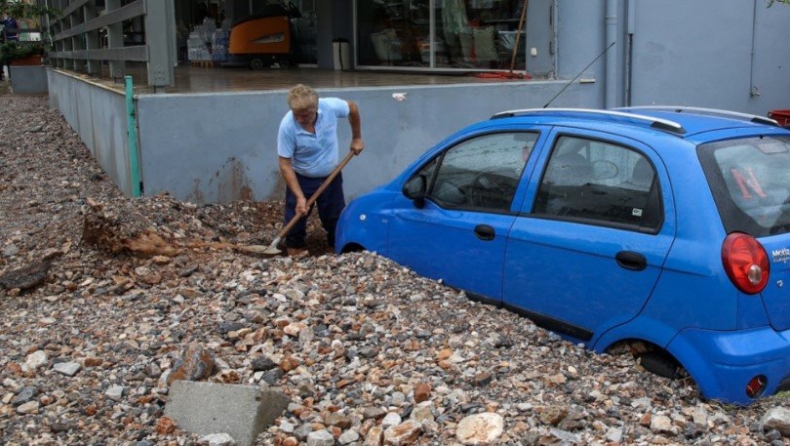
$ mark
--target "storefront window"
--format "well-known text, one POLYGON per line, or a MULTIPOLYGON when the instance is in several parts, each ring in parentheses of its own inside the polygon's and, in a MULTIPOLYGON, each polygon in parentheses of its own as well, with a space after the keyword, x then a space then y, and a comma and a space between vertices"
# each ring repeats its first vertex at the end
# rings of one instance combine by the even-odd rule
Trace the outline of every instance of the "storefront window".
MULTIPOLYGON (((358 66, 424 67, 471 69, 499 69, 510 68, 515 40, 524 0, 405 0, 397 1, 375 0, 357 0, 357 28, 358 66)), ((516 59, 515 69, 524 69, 524 31, 523 27, 516 59)))

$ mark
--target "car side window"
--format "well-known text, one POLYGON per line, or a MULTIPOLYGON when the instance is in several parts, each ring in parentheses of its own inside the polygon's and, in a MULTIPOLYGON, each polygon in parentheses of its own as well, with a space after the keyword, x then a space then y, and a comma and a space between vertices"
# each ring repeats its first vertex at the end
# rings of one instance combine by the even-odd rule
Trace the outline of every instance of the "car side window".
POLYGON ((591 139, 568 136, 562 136, 557 139, 543 176, 534 207, 534 214, 563 219, 581 219, 596 224, 608 225, 640 231, 657 232, 662 222, 660 192, 654 165, 643 153, 615 144, 591 139))
POLYGON ((436 169, 432 184, 429 184, 426 196, 442 207, 502 211, 509 210, 526 162, 538 137, 538 133, 518 132, 509 132, 484 135, 464 141, 446 150, 435 163, 430 163, 417 174, 423 175, 430 180, 430 170, 436 169))

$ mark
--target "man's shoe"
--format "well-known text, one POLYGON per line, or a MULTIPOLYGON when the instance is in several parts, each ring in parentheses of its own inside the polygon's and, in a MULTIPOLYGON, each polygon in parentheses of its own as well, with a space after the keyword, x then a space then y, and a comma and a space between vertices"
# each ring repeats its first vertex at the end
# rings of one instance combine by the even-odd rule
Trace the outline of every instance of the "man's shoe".
POLYGON ((301 258, 306 256, 310 254, 309 253, 307 249, 303 248, 295 248, 287 247, 286 250, 288 256, 294 258, 301 258))

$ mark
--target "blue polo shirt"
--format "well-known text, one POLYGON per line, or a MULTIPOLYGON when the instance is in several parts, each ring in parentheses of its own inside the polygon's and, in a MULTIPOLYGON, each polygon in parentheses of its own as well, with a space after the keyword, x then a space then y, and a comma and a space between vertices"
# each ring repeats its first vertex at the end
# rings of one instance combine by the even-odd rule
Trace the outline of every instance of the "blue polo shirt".
POLYGON ((277 149, 279 157, 290 158, 295 172, 304 176, 315 178, 328 176, 338 164, 338 150, 337 127, 339 118, 347 118, 350 112, 348 104, 345 100, 337 98, 319 98, 315 134, 306 131, 294 118, 292 111, 288 112, 281 121, 278 133, 277 149))

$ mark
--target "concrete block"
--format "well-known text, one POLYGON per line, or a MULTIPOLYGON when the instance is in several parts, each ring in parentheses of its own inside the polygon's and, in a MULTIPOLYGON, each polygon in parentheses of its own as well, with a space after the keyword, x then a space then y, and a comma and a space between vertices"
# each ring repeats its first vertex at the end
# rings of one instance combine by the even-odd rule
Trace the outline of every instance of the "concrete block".
POLYGON ((41 94, 48 93, 48 80, 46 72, 46 67, 42 66, 16 66, 12 65, 9 67, 12 90, 13 94, 41 94))
POLYGON ((177 380, 171 385, 164 415, 174 420, 179 428, 200 435, 226 433, 232 436, 238 446, 249 446, 254 443, 257 436, 267 428, 283 413, 289 403, 289 399, 284 393, 270 390, 265 391, 256 386, 187 381, 177 380))

